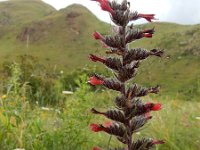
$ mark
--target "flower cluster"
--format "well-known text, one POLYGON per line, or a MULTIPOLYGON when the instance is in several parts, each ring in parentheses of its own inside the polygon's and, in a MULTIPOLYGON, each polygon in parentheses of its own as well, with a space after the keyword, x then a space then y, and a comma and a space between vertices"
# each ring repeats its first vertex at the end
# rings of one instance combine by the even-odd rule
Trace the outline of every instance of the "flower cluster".
MULTIPOLYGON (((140 48, 129 49, 128 44, 136 40, 144 38, 152 38, 155 31, 154 28, 150 29, 142 30, 135 28, 130 22, 138 19, 143 18, 150 22, 156 19, 154 14, 144 14, 136 12, 130 10, 130 4, 127 0, 123 0, 120 4, 115 1, 103 0, 91 0, 98 2, 102 10, 107 11, 110 15, 113 22, 117 25, 117 29, 115 34, 109 35, 103 35, 96 31, 93 34, 93 38, 102 42, 103 46, 110 50, 105 53, 110 54, 116 54, 121 57, 102 57, 91 54, 89 55, 89 59, 94 62, 99 62, 103 64, 110 69, 111 69, 114 74, 114 78, 108 78, 95 74, 89 78, 88 84, 89 83, 94 86, 98 85, 102 85, 106 88, 114 90, 121 94, 114 100, 116 106, 115 109, 110 109, 106 111, 99 111, 94 108, 91 109, 91 113, 101 115, 111 120, 102 124, 98 124, 94 123, 90 124, 90 129, 94 132, 103 132, 115 136, 117 140, 126 145, 126 148, 115 148, 115 150, 136 150, 143 149, 147 150, 158 144, 162 144, 165 142, 162 140, 154 140, 149 138, 137 139, 132 139, 133 134, 142 128, 153 116, 150 115, 151 111, 158 111, 162 109, 162 105, 159 103, 145 102, 140 98, 151 93, 156 94, 159 92, 160 87, 158 86, 146 88, 134 83, 128 86, 127 82, 134 78, 142 60, 143 60, 151 56, 162 57, 164 53, 162 50, 155 49, 149 50, 144 49, 140 48)), ((101 148, 97 147, 93 147, 93 150, 101 150, 101 148)))
POLYGON ((110 13, 114 15, 114 12, 110 5, 108 0, 93 0, 91 1, 95 1, 99 2, 101 9, 110 13))

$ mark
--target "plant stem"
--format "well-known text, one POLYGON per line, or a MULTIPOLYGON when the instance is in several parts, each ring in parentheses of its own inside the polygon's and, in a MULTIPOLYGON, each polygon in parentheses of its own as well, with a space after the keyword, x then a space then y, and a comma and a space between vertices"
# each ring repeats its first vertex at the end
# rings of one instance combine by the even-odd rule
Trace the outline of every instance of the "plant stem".
MULTIPOLYGON (((128 144, 127 143, 128 146, 128 150, 131 150, 132 146, 132 134, 130 124, 130 120, 128 120, 128 122, 126 126, 128 138, 128 142, 127 140, 128 144)), ((123 31, 122 35, 123 45, 125 47, 123 47, 125 51, 127 49, 126 38, 126 26, 123 26, 122 29, 122 33, 123 31)), ((125 85, 125 82, 122 83, 125 85)), ((122 94, 124 94, 123 92, 122 94)), ((122 60, 123 62, 123 59, 122 60)))
POLYGON ((122 29, 123 34, 122 35, 123 41, 123 45, 124 47, 122 48, 126 49, 126 26, 123 26, 122 29))
POLYGON ((127 127, 128 137, 128 150, 131 150, 132 144, 132 133, 130 127, 130 120, 127 127))
POLYGON ((112 137, 112 135, 111 135, 108 142, 107 149, 109 149, 110 144, 112 137))

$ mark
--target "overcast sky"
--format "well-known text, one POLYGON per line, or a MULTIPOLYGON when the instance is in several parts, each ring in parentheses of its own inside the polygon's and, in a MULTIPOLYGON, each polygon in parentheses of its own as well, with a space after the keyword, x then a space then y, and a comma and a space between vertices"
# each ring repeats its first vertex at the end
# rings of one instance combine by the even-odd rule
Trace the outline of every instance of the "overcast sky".
MULTIPOLYGON (((152 13, 156 14, 156 18, 158 18, 160 22, 161 21, 174 22, 182 24, 199 24, 200 22, 200 0, 128 0, 131 2, 132 6, 132 10, 136 10, 140 13, 152 13)), ((67 7, 69 5, 76 3, 81 4, 85 6, 90 10, 101 20, 105 21, 109 23, 111 22, 109 16, 107 12, 101 12, 100 8, 96 2, 89 0, 42 0, 45 2, 51 5, 57 9, 59 10, 59 9, 67 7)), ((143 20, 139 20, 139 23, 143 23, 145 21, 143 20)), ((5 0, 0 0, 0 1, 4 1, 5 0)))
MULTIPOLYGON (((200 0, 128 0, 131 2, 133 11, 134 10, 136 10, 141 13, 155 13, 157 18, 159 18, 160 21, 164 21, 173 22, 184 24, 195 24, 200 23, 200 0)), ((107 22, 111 22, 107 13, 101 11, 97 3, 89 0, 42 0, 45 2, 50 4, 56 8, 56 9, 60 9, 65 7, 71 4, 76 3, 82 4, 92 11, 98 18, 107 22)))

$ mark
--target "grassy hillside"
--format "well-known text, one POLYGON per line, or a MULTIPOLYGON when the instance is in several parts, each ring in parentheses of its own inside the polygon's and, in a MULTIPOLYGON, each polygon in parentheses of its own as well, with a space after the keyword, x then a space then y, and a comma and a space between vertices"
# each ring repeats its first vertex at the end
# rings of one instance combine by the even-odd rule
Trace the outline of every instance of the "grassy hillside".
POLYGON ((34 22, 26 23, 16 32, 12 32, 13 30, 0 39, 1 48, 0 46, 1 56, 1 62, 10 59, 14 59, 17 55, 24 54, 24 53, 33 55, 39 58, 39 59, 48 63, 60 65, 64 66, 68 68, 73 68, 83 64, 79 62, 81 58, 86 63, 86 58, 89 52, 94 51, 98 45, 91 37, 91 33, 96 30, 104 31, 108 29, 104 23, 99 21, 90 11, 79 5, 74 5, 54 13, 34 22))
POLYGON ((156 58, 152 58, 149 60, 144 62, 143 67, 140 71, 139 75, 137 77, 141 82, 147 84, 151 83, 157 84, 155 83, 160 83, 164 90, 164 93, 172 94, 179 98, 183 98, 182 93, 187 100, 191 100, 196 96, 197 100, 200 95, 200 50, 199 46, 200 40, 200 25, 186 26, 174 24, 164 23, 155 23, 150 25, 145 25, 142 27, 152 27, 154 26, 157 32, 152 40, 146 39, 137 42, 132 45, 134 47, 143 47, 151 49, 155 47, 156 48, 165 49, 166 53, 166 57, 160 60, 160 61, 156 58), (148 78, 145 76, 148 75, 148 78))
POLYGON ((30 1, 24 0, 12 0, 8 1, 2 2, 0 4, 0 26, 8 26, 12 25, 16 27, 18 25, 22 24, 35 20, 49 15, 55 11, 56 11, 54 8, 38 0, 28 0, 30 1))
MULTIPOLYGON (((40 1, 26 1, 21 0, 17 1, 13 1, 0 3, 0 10, 7 10, 5 11, 0 11, 0 25, 5 18, 5 14, 9 17, 8 21, 3 21, 3 26, 0 31, 0 62, 15 60, 16 56, 23 54, 29 54, 34 56, 44 63, 56 65, 61 68, 65 68, 67 71, 78 67, 82 67, 86 64, 94 64, 89 62, 87 58, 88 54, 91 53, 102 54, 103 50, 98 42, 92 39, 91 34, 93 31, 97 30, 104 34, 109 33, 110 30, 109 25, 99 21, 89 10, 79 5, 72 5, 59 11, 54 10, 53 8, 40 1), (5 26, 5 23, 10 24, 5 26)), ((189 100, 193 99, 197 99, 200 95, 200 49, 199 45, 200 41, 200 25, 187 26, 169 23, 155 23, 142 25, 139 28, 148 28, 155 27, 156 31, 157 31, 153 39, 143 39, 132 44, 131 47, 141 47, 150 49, 155 48, 166 49, 166 57, 160 60, 152 58, 144 62, 138 73, 137 80, 147 85, 160 83, 164 92, 179 98, 184 98, 189 100)))
POLYGON ((11 37, 12 36, 16 35, 21 29, 21 27, 28 23, 32 22, 49 15, 56 11, 54 8, 38 0, 29 0, 31 1, 23 0, 11 0, 9 1, 5 1, 0 3, 0 38, 1 38, 8 35, 9 33, 11 37))

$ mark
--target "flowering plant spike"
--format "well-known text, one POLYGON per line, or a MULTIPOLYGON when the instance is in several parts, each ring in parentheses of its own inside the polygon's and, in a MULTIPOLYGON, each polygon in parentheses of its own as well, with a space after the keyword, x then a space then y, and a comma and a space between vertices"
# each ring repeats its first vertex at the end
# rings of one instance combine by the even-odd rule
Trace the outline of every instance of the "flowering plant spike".
MULTIPOLYGON (((103 0, 91 0, 98 2, 102 10, 106 11, 109 13, 112 20, 116 26, 115 29, 115 33, 111 35, 103 35, 96 31, 93 34, 93 38, 102 42, 105 48, 110 49, 105 53, 114 56, 112 57, 100 57, 90 53, 89 59, 94 62, 98 62, 103 64, 110 69, 111 69, 114 74, 114 78, 106 78, 97 74, 92 75, 88 81, 92 86, 100 85, 113 90, 117 91, 121 94, 117 97, 116 97, 114 102, 116 106, 115 109, 111 109, 103 112, 92 108, 92 113, 100 115, 106 117, 112 121, 101 124, 96 124, 94 123, 90 125, 90 129, 95 132, 104 132, 111 135, 115 136, 117 140, 126 146, 112 149, 114 150, 147 150, 153 148, 157 144, 162 144, 165 142, 162 140, 156 140, 148 138, 136 139, 133 134, 139 131, 152 117, 150 114, 151 111, 158 111, 162 108, 160 103, 145 102, 141 101, 141 97, 145 96, 151 93, 158 94, 160 87, 158 86, 147 88, 141 86, 135 83, 131 84, 128 86, 127 82, 135 77, 138 68, 143 60, 151 56, 162 57, 164 53, 163 50, 154 49, 148 50, 141 48, 137 48, 129 49, 128 45, 132 42, 139 39, 144 38, 152 38, 155 31, 154 28, 150 29, 142 30, 138 29, 131 24, 131 22, 138 19, 143 18, 150 22, 155 19, 154 14, 141 14, 135 11, 130 11, 130 2, 124 0, 120 3, 115 1, 103 0)), ((102 150, 98 147, 94 147, 93 150, 102 150)))

